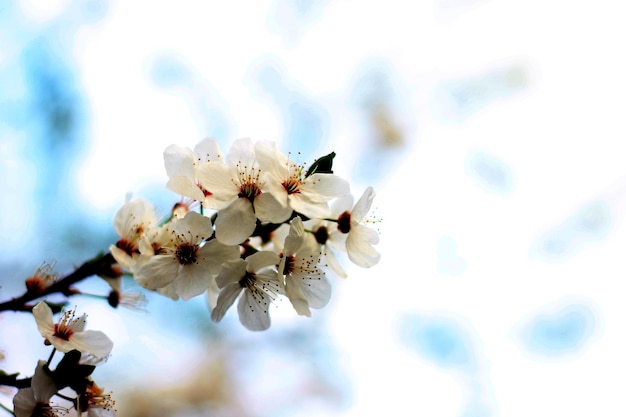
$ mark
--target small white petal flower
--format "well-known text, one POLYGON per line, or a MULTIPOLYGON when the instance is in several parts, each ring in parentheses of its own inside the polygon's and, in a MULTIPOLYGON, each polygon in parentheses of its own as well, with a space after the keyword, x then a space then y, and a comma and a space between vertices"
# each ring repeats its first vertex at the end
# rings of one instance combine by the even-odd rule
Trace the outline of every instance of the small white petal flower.
POLYGON ((48 305, 42 301, 35 306, 32 311, 39 330, 42 336, 59 351, 66 353, 72 350, 88 353, 100 358, 109 355, 113 346, 113 342, 102 331, 88 330, 83 330, 86 323, 86 315, 76 318, 73 310, 65 312, 58 323, 54 323, 52 311, 48 305))
POLYGON ((322 308, 329 302, 331 294, 331 288, 325 274, 319 267, 321 253, 306 243, 304 236, 304 227, 300 216, 292 220, 289 234, 285 240, 284 250, 279 267, 279 275, 285 276, 285 291, 287 296, 298 314, 307 316, 311 315, 310 308, 322 308))
POLYGON ((370 267, 378 263, 380 259, 380 255, 373 246, 379 242, 379 236, 377 231, 365 225, 366 221, 365 217, 368 213, 371 207, 375 194, 372 187, 368 187, 364 192, 362 196, 357 202, 352 210, 343 212, 338 218, 338 223, 337 227, 340 232, 347 234, 346 241, 346 248, 348 255, 352 262, 362 267, 370 267))
POLYGON ((288 219, 291 213, 291 209, 277 200, 274 195, 265 191, 265 176, 259 168, 255 157, 253 144, 249 138, 243 138, 234 142, 227 157, 228 165, 208 163, 198 168, 197 176, 202 187, 210 191, 214 198, 211 208, 219 210, 215 224, 216 230, 216 238, 224 244, 233 245, 239 244, 249 237, 255 229, 257 220, 279 223, 288 219))
POLYGON ((164 161, 166 170, 169 180, 166 186, 169 189, 179 194, 193 199, 202 202, 205 207, 209 207, 211 204, 212 194, 198 183, 197 172, 199 167, 210 162, 222 162, 222 156, 216 141, 207 137, 195 146, 193 151, 189 148, 176 145, 171 145, 166 148, 164 152, 164 161))
POLYGON ((287 205, 297 212, 311 218, 320 218, 327 217, 329 213, 328 203, 331 199, 343 196, 349 193, 349 185, 347 181, 334 174, 324 173, 314 173, 307 177, 305 166, 299 165, 277 150, 273 142, 259 141, 255 146, 256 154, 262 169, 268 172, 268 177, 272 178, 268 182, 268 186, 271 191, 282 204, 287 205))
POLYGON ((210 219, 195 212, 188 212, 183 219, 176 219, 164 227, 160 240, 158 251, 152 256, 147 257, 133 269, 134 277, 139 284, 148 289, 159 290, 162 294, 175 298, 180 297, 187 300, 204 292, 211 286, 211 282, 220 270, 221 263, 239 258, 239 248, 235 246, 227 246, 215 240, 205 241, 212 233, 212 227, 210 219))
POLYGON ((211 312, 212 321, 219 322, 233 303, 239 296, 238 309, 239 319, 244 326, 251 330, 265 330, 270 327, 269 307, 272 301, 276 299, 278 294, 283 294, 282 285, 274 268, 279 261, 278 257, 274 252, 262 251, 254 254, 243 260, 239 260, 225 264, 223 270, 216 279, 217 284, 221 289, 215 306, 211 312))
POLYGON ((114 228, 120 238, 115 245, 110 245, 110 251, 117 262, 125 268, 130 269, 136 261, 139 255, 139 251, 140 241, 151 229, 157 225, 157 219, 154 208, 149 201, 142 199, 135 199, 126 203, 119 209, 114 218, 114 228))

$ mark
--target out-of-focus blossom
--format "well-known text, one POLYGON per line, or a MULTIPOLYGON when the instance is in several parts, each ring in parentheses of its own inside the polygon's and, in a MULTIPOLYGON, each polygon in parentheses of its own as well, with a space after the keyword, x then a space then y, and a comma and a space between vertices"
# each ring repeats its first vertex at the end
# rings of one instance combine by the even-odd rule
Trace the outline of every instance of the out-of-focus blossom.
POLYGON ((30 387, 19 389, 13 399, 15 417, 53 417, 57 415, 54 407, 50 405, 50 399, 58 390, 49 372, 45 361, 39 360, 34 374, 32 378, 30 387))

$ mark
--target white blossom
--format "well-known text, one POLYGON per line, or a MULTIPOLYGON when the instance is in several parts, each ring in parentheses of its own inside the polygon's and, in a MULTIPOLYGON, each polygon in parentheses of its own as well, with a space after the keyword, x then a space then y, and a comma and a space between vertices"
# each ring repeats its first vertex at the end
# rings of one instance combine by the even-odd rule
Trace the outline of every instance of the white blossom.
POLYGON ((331 288, 324 271, 320 269, 319 265, 321 253, 317 250, 312 248, 305 240, 303 223, 300 217, 296 217, 291 222, 291 227, 288 235, 285 240, 284 249, 278 271, 280 276, 285 275, 285 291, 287 296, 298 314, 307 316, 311 315, 310 308, 322 308, 329 302, 331 294, 331 288))
POLYGON ((347 181, 334 174, 326 173, 314 173, 308 176, 304 165, 299 165, 277 150, 274 142, 257 142, 255 149, 261 168, 266 171, 269 178, 267 186, 283 205, 287 205, 297 212, 308 217, 316 217, 320 218, 327 217, 329 213, 328 201, 349 193, 349 185, 347 181))
POLYGON ((239 319, 244 326, 251 330, 264 330, 270 327, 269 305, 278 295, 283 293, 282 284, 275 268, 279 261, 278 257, 274 252, 262 251, 254 254, 243 260, 238 260, 225 264, 223 270, 216 279, 217 285, 221 288, 216 305, 212 311, 211 317, 213 321, 220 322, 228 309, 239 296, 238 309, 239 319))
POLYGON ((239 248, 235 246, 227 246, 214 239, 206 241, 212 234, 212 224, 209 218, 195 212, 190 212, 180 219, 175 219, 170 223, 164 226, 160 235, 158 247, 152 256, 148 255, 133 268, 134 278, 139 284, 148 289, 159 289, 161 293, 172 298, 180 297, 187 300, 204 292, 211 286, 211 282, 220 270, 221 263, 239 258, 239 248))
POLYGON ((113 226, 119 237, 115 245, 111 245, 109 249, 112 255, 119 264, 128 269, 132 267, 137 260, 141 243, 147 232, 157 225, 157 218, 154 208, 150 202, 141 198, 137 198, 127 202, 118 210, 114 218, 113 226))
POLYGON ((174 144, 167 147, 164 152, 164 163, 169 180, 166 186, 169 189, 179 194, 201 202, 206 207, 211 205, 212 194, 198 183, 197 172, 199 167, 210 162, 221 162, 223 158, 216 141, 210 138, 206 138, 198 143, 194 148, 194 150, 174 144))
POLYGON ((364 192, 351 211, 347 210, 339 215, 338 219, 337 229, 341 232, 347 235, 345 244, 348 255, 351 261, 357 265, 363 267, 370 267, 378 263, 380 259, 380 253, 372 246, 379 243, 379 236, 377 231, 366 225, 367 221, 366 217, 371 207, 375 194, 372 187, 368 187, 364 192))
POLYGON ((58 323, 54 323, 52 311, 46 303, 41 301, 34 307, 32 311, 39 330, 42 336, 59 351, 66 353, 72 350, 88 353, 100 358, 109 355, 113 347, 113 343, 102 331, 88 330, 84 330, 86 322, 86 314, 79 317, 75 317, 75 311, 71 310, 64 312, 58 323))
POLYGON ((223 243, 231 245, 239 244, 249 237, 255 229, 258 219, 265 222, 280 223, 288 219, 291 213, 289 207, 279 202, 274 195, 266 191, 266 179, 256 160, 255 152, 251 139, 243 138, 234 142, 228 154, 226 164, 212 163, 205 164, 198 168, 197 176, 202 187, 212 193, 213 199, 211 208, 219 210, 215 223, 217 239, 223 243))

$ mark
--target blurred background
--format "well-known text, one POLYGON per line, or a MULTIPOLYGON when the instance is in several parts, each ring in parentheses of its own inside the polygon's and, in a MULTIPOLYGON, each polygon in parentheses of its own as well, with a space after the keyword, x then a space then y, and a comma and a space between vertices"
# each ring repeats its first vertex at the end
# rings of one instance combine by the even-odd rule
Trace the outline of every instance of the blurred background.
MULTIPOLYGON (((204 297, 178 303, 148 294, 145 308, 112 310, 101 300, 83 297, 71 300, 89 316, 88 327, 105 331, 116 342, 112 357, 93 376, 116 398, 119 416, 355 416, 374 415, 452 417, 625 415, 626 320, 624 252, 626 248, 625 73, 623 16, 615 2, 478 0, 387 1, 309 0, 214 1, 16 0, 0 5, 0 300, 23 293, 23 280, 45 261, 55 263, 55 270, 63 275, 115 242, 112 219, 128 193, 150 199, 164 213, 178 198, 166 189, 162 150, 171 143, 192 147, 203 137, 214 137, 225 150, 236 137, 275 140, 283 152, 300 152, 302 162, 336 151, 335 172, 348 180, 357 199, 369 184, 377 191, 373 216, 379 219, 381 263, 369 270, 349 266, 346 281, 331 275, 334 294, 329 306, 307 318, 297 317, 287 302, 272 311, 273 328, 260 334, 245 330, 232 310, 219 325, 212 324, 204 297)), ((49 354, 30 315, 4 312, 0 317, 0 369, 32 376, 36 360, 49 354)), ((94 279, 80 285, 84 291, 106 295, 107 284, 94 279)), ((12 391, 5 391, 0 400, 10 407, 12 391)))

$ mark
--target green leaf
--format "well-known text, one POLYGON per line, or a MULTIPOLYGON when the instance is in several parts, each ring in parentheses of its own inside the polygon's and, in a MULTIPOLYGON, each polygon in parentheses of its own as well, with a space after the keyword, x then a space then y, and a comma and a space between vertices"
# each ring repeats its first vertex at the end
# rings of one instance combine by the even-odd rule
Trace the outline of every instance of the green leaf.
POLYGON ((332 174, 333 172, 332 168, 333 160, 336 155, 335 151, 329 154, 321 157, 314 161, 314 162, 308 170, 305 176, 305 178, 315 173, 321 173, 332 174))

